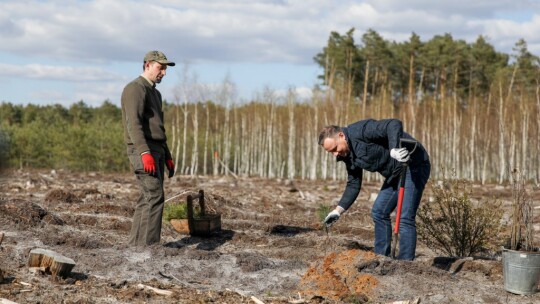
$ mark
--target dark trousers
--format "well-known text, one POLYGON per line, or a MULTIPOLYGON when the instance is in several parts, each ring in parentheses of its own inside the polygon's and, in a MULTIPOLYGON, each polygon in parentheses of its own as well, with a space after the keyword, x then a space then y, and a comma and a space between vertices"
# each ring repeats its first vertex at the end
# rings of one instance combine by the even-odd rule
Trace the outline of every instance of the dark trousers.
MULTIPOLYGON (((418 166, 410 167, 407 171, 405 182, 405 190, 401 213, 399 231, 399 253, 397 258, 403 260, 413 260, 415 255, 417 236, 415 219, 425 186, 429 178, 431 165, 427 162, 418 166)), ((399 188, 396 182, 390 185, 385 182, 382 187, 374 203, 372 210, 372 216, 375 226, 375 235, 374 252, 382 255, 389 256, 391 252, 392 234, 392 226, 390 216, 397 205, 399 188)))
POLYGON ((133 146, 128 146, 128 156, 138 182, 140 190, 140 195, 135 208, 129 241, 129 245, 150 245, 155 243, 159 243, 160 239, 164 201, 164 191, 163 187, 164 175, 164 158, 163 154, 152 152, 156 165, 156 174, 150 174, 144 171, 141 157, 133 146))

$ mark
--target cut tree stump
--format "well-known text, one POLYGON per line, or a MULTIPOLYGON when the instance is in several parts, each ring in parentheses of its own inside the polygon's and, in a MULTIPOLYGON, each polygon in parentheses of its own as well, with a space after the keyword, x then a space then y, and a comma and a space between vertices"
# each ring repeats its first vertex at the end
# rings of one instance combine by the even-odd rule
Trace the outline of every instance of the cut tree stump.
POLYGON ((75 266, 75 262, 71 259, 55 252, 50 250, 38 248, 30 251, 28 263, 28 267, 44 267, 45 271, 50 274, 54 276, 58 276, 63 277, 67 276, 75 266))

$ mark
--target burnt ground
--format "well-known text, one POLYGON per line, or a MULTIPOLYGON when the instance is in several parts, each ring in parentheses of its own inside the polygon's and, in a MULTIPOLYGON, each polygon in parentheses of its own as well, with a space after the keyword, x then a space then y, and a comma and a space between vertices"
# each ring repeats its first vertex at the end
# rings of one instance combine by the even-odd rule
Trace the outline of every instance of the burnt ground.
MULTIPOLYGON (((477 258, 456 259, 442 256, 419 243, 416 260, 412 262, 397 261, 372 254, 373 226, 370 216, 370 207, 379 187, 378 183, 365 183, 359 198, 350 211, 327 233, 321 227, 317 213, 318 206, 335 204, 340 197, 344 181, 293 181, 251 178, 178 176, 166 181, 167 198, 177 197, 166 203, 185 203, 186 196, 201 189, 205 191, 209 208, 222 213, 222 231, 206 238, 179 234, 166 222, 163 227, 161 244, 145 248, 131 247, 126 244, 138 191, 133 175, 78 174, 60 171, 15 171, 4 174, 0 181, 0 229, 5 235, 0 251, 0 266, 4 279, 0 286, 0 297, 19 303, 254 303, 253 297, 265 303, 392 303, 396 301, 407 301, 421 303, 540 303, 540 294, 525 296, 511 294, 504 290, 500 252, 493 252, 477 258), (29 251, 35 248, 49 249, 74 260, 77 264, 68 277, 58 278, 27 268, 29 251), (160 295, 144 285, 171 292, 171 295, 160 295)), ((512 194, 509 187, 490 185, 475 187, 474 197, 496 197, 503 200, 507 206, 512 194)), ((429 189, 424 198, 429 199, 429 189)))

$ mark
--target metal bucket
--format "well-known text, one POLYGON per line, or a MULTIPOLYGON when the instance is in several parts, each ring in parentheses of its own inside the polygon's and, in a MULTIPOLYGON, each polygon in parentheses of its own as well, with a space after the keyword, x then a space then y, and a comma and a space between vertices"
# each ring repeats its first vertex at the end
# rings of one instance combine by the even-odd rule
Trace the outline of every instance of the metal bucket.
POLYGON ((504 286, 506 290, 512 293, 525 295, 530 294, 535 294, 538 290, 538 285, 540 282, 540 252, 528 252, 503 249, 503 270, 504 286))

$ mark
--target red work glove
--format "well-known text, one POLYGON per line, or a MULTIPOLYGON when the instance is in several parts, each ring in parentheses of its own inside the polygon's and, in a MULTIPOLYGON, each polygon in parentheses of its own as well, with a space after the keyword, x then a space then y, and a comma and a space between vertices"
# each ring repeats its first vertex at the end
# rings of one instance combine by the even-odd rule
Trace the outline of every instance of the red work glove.
POLYGON ((168 177, 171 178, 173 177, 175 171, 175 167, 174 163, 172 159, 167 159, 166 161, 166 165, 169 173, 168 177))
POLYGON ((146 153, 141 155, 144 171, 149 173, 151 174, 155 174, 156 170, 156 166, 155 161, 153 157, 150 153, 146 153))

